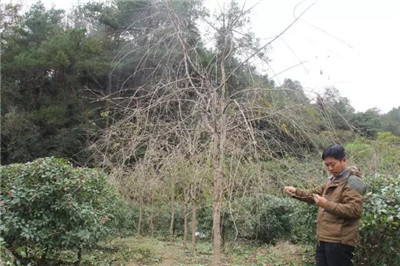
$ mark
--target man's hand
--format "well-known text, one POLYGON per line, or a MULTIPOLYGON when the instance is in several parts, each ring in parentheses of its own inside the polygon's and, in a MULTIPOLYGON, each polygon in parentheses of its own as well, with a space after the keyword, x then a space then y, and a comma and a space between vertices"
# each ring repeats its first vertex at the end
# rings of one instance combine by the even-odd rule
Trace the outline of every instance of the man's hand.
POLYGON ((295 196, 296 194, 295 195, 296 191, 296 188, 295 188, 291 186, 285 186, 284 188, 286 193, 290 195, 291 196, 295 196))
POLYGON ((325 208, 328 200, 325 197, 321 197, 321 196, 317 194, 313 194, 313 198, 316 204, 320 207, 325 208))

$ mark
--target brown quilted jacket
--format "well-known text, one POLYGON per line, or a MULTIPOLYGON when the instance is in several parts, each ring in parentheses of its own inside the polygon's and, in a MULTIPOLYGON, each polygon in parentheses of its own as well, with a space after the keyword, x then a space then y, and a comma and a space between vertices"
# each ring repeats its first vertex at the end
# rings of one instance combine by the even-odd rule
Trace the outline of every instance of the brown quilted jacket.
POLYGON ((363 207, 363 195, 366 190, 366 186, 360 177, 356 176, 356 173, 350 167, 344 171, 342 175, 333 180, 330 178, 327 183, 319 187, 310 190, 296 189, 295 198, 311 203, 315 203, 311 194, 319 194, 329 200, 325 209, 320 207, 318 211, 317 222, 317 239, 320 241, 339 243, 356 246, 358 230, 363 207))

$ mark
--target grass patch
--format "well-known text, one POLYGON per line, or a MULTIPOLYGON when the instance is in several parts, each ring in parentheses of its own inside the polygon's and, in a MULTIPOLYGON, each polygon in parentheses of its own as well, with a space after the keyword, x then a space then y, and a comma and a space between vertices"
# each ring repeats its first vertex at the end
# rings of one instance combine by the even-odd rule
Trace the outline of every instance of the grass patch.
MULTIPOLYGON (((183 241, 177 238, 173 244, 167 241, 154 238, 144 237, 139 238, 135 237, 127 237, 113 239, 109 241, 100 243, 96 248, 83 250, 81 265, 124 265, 128 266, 137 265, 210 265, 213 259, 212 250, 212 243, 205 241, 198 241, 195 251, 190 250, 191 242, 188 242, 188 247, 184 248, 183 241)), ((223 265, 272 265, 277 266, 282 265, 303 265, 305 266, 314 264, 314 246, 296 245, 286 242, 281 242, 276 245, 258 245, 253 242, 247 241, 237 241, 228 243, 225 245, 222 256, 222 261, 223 265)), ((77 255, 76 251, 68 250, 53 256, 49 256, 47 265, 76 265, 77 255)))
POLYGON ((312 246, 300 245, 295 245, 288 242, 281 242, 274 245, 256 245, 249 243, 242 243, 238 242, 230 245, 226 252, 227 265, 259 265, 288 266, 301 265, 303 266, 314 265, 314 249, 312 246))

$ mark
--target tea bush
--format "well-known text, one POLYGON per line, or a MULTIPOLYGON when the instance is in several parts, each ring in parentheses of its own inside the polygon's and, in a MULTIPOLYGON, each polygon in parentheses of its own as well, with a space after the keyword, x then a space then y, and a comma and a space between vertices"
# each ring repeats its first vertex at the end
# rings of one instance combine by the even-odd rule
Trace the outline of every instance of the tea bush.
POLYGON ((398 265, 400 258, 400 253, 397 252, 400 248, 400 176, 393 176, 377 174, 372 176, 367 176, 365 180, 369 186, 369 192, 365 195, 364 202, 364 212, 360 228, 360 241, 356 258, 358 265, 398 265))
POLYGON ((316 240, 316 223, 318 208, 316 204, 310 204, 296 200, 293 200, 293 210, 290 215, 291 231, 291 241, 295 243, 301 243, 314 244, 316 240))
POLYGON ((238 236, 245 239, 258 240, 264 243, 274 243, 279 239, 285 239, 289 237, 291 229, 290 216, 293 210, 293 201, 289 198, 282 198, 265 194, 260 194, 238 199, 232 205, 234 210, 237 210, 231 215, 227 215, 231 222, 226 223, 232 226, 224 229, 233 232, 238 229, 238 236), (232 221, 232 217, 234 218, 234 222, 232 221))
POLYGON ((120 226, 124 212, 124 204, 120 197, 108 181, 106 175, 94 169, 82 168, 75 168, 65 160, 53 158, 43 158, 24 164, 16 164, 0 167, 0 172, 2 179, 0 201, 1 220, 0 231, 5 246, 16 256, 21 258, 45 259, 47 253, 67 249, 80 250, 85 247, 90 247, 118 230, 111 230, 120 226))

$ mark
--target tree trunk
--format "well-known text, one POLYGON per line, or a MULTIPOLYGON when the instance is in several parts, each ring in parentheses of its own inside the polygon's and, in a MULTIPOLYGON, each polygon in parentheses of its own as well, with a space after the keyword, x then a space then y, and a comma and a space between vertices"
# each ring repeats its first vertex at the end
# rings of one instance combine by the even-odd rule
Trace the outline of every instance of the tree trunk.
POLYGON ((197 223, 196 212, 196 208, 194 207, 192 211, 192 218, 191 222, 192 232, 192 252, 195 252, 196 248, 196 239, 197 223))
POLYGON ((221 249, 224 250, 225 246, 226 235, 226 231, 224 226, 225 214, 223 213, 221 217, 221 222, 220 220, 221 224, 220 223, 221 230, 220 228, 221 232, 221 249))
POLYGON ((82 257, 82 245, 80 245, 78 249, 77 264, 80 265, 81 265, 82 257))
POLYGON ((184 192, 184 207, 183 211, 184 223, 184 238, 183 240, 184 248, 187 248, 187 243, 188 225, 188 212, 189 194, 189 190, 187 185, 185 185, 184 192))
POLYGON ((170 238, 169 236, 170 243, 173 243, 174 241, 174 227, 175 211, 175 207, 174 200, 172 200, 171 203, 171 215, 170 228, 169 233, 170 231, 170 238))
POLYGON ((154 202, 153 204, 154 196, 154 191, 153 191, 151 200, 148 207, 150 211, 149 223, 150 225, 151 236, 153 239, 155 229, 154 220, 154 202))
MULTIPOLYGON (((111 96, 112 90, 112 71, 110 70, 108 74, 106 90, 108 96, 111 96)), ((110 124, 110 119, 109 114, 110 108, 110 104, 107 100, 106 103, 106 113, 107 111, 106 119, 106 123, 105 128, 108 128, 110 124)))
POLYGON ((225 159, 225 143, 227 131, 225 110, 226 80, 226 75, 224 63, 225 63, 225 53, 223 53, 220 64, 221 76, 221 92, 218 100, 217 97, 218 94, 215 90, 213 101, 215 105, 215 113, 217 114, 214 118, 214 130, 212 138, 213 139, 212 148, 213 152, 214 174, 213 204, 213 265, 221 265, 221 209, 223 190, 223 182, 224 176, 223 171, 223 167, 225 159))
POLYGON ((214 177, 214 185, 213 196, 214 194, 213 203, 213 256, 214 254, 213 260, 213 264, 216 265, 220 265, 221 259, 221 238, 220 225, 221 203, 222 174, 216 173, 215 172, 214 177))
MULTIPOLYGON (((226 131, 226 127, 224 130, 221 126, 221 137, 218 136, 218 132, 214 132, 213 136, 214 164, 213 204, 213 255, 214 253, 213 262, 214 265, 220 265, 221 263, 221 209, 223 189, 222 185, 223 183, 223 169, 224 155, 223 146, 224 136, 223 132, 226 131)), ((220 121, 220 125, 223 125, 222 121, 220 121)), ((221 120, 225 119, 222 116, 221 120)))
POLYGON ((141 229, 142 220, 143 212, 142 214, 143 210, 142 212, 142 206, 140 206, 140 210, 138 223, 137 236, 138 237, 142 236, 141 235, 141 229))
POLYGON ((150 226, 151 236, 153 239, 154 235, 155 228, 154 225, 154 215, 152 211, 151 210, 151 214, 149 220, 150 226))

